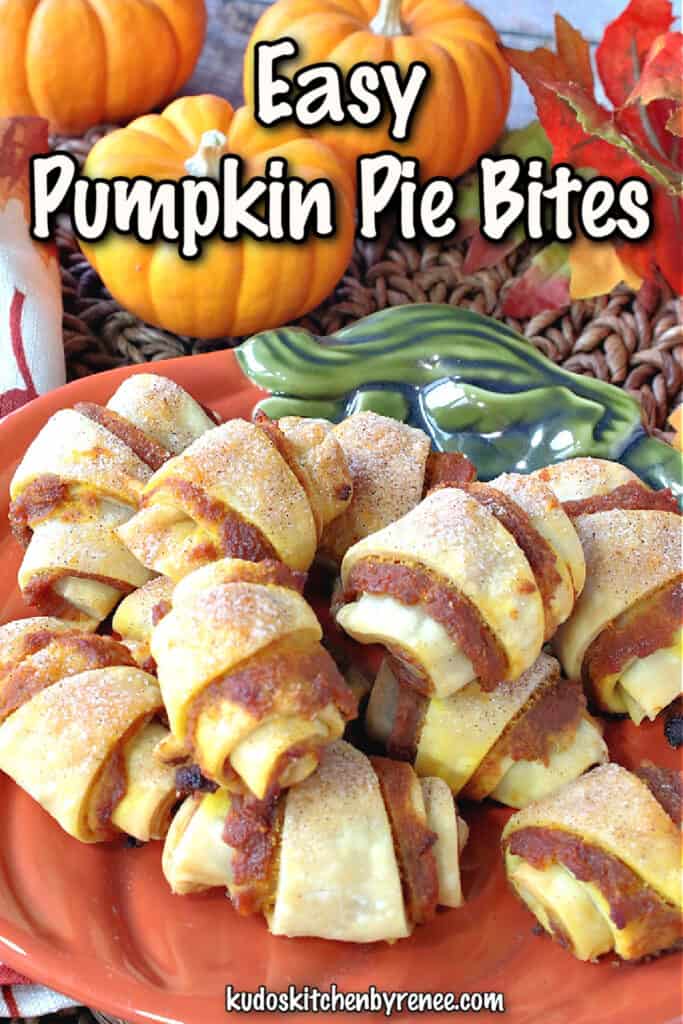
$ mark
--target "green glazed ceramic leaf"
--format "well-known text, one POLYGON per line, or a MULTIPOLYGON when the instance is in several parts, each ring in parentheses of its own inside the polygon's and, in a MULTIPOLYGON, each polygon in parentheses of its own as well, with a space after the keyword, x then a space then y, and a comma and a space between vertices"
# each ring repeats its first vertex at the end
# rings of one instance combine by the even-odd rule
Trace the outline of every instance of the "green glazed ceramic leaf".
POLYGON ((412 423, 428 432, 437 450, 462 450, 476 463, 481 479, 490 479, 502 471, 526 472, 573 456, 588 455, 622 461, 654 487, 671 487, 681 501, 683 497, 683 462, 680 452, 644 434, 637 402, 618 387, 561 370, 517 334, 494 319, 446 305, 414 304, 384 310, 355 323, 326 338, 318 338, 302 328, 283 328, 259 333, 241 345, 236 354, 245 375, 272 395, 259 405, 271 417, 290 415, 320 416, 337 421, 353 411, 368 409, 412 423))

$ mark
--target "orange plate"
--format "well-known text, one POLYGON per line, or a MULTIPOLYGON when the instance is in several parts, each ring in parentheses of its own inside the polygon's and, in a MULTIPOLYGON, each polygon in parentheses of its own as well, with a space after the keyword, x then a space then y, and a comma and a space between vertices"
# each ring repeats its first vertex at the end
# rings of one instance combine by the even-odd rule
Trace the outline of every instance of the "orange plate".
MULTIPOLYGON (((29 976, 107 1012, 135 1021, 193 1024, 225 1024, 224 985, 250 991, 264 983, 270 990, 284 990, 290 984, 328 989, 333 981, 349 992, 365 990, 372 984, 387 991, 503 991, 507 1020, 520 1024, 662 1024, 680 1019, 680 955, 670 955, 639 966, 581 964, 546 937, 532 934, 534 920, 506 887, 498 845, 499 833, 510 812, 493 806, 464 808, 472 829, 464 860, 465 908, 439 913, 436 921, 393 947, 383 944, 356 946, 330 942, 270 937, 263 920, 238 918, 221 892, 195 896, 171 896, 160 870, 161 844, 131 850, 120 844, 86 846, 66 836, 45 812, 3 775, 0 779, 2 822, 0 906, 0 959, 29 976)), ((3 571, 0 587, 0 622, 27 614, 15 585, 20 553, 7 528, 7 490, 16 462, 52 412, 81 400, 105 402, 126 375, 151 369, 172 377, 207 405, 227 416, 248 415, 261 393, 243 377, 231 353, 221 352, 91 376, 43 397, 15 413, 0 425, 1 476, 0 549, 3 571)), ((660 721, 639 729, 616 722, 607 728, 613 751, 628 766, 645 757, 674 767, 679 761, 664 740, 660 721)), ((358 1021, 359 1016, 338 1014, 329 1019, 358 1021)), ((437 1015, 420 1015, 421 1021, 444 1020, 437 1015)))

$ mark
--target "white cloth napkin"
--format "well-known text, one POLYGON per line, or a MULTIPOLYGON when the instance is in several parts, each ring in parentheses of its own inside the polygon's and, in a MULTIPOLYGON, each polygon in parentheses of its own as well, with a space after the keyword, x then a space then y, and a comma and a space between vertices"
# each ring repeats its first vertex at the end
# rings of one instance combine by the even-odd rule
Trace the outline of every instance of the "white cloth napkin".
POLYGON ((18 117, 0 119, 0 418, 39 395, 63 384, 65 380, 65 370, 62 337, 62 302, 59 268, 55 246, 34 242, 30 236, 29 160, 32 156, 46 152, 48 148, 47 122, 39 118, 18 117))

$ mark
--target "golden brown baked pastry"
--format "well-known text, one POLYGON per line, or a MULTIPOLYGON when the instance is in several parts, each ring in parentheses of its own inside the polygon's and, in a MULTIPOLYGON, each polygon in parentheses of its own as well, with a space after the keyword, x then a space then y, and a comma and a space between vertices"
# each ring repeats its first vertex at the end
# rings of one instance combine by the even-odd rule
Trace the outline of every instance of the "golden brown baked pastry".
POLYGON ((581 457, 564 461, 538 470, 532 475, 546 483, 554 492, 572 519, 588 513, 615 509, 678 511, 677 503, 670 489, 654 491, 642 482, 632 471, 622 464, 607 460, 589 457, 581 457))
POLYGON ((582 679, 595 706, 608 712, 628 713, 637 725, 646 717, 652 719, 681 693, 683 678, 682 649, 683 591, 683 523, 670 492, 649 490, 626 468, 604 460, 575 459, 537 473, 554 489, 572 518, 583 547, 587 568, 587 583, 569 620, 558 631, 552 644, 568 676, 582 679))
POLYGON ((319 554, 322 561, 338 568, 346 552, 353 544, 388 525, 415 507, 427 491, 435 487, 472 482, 476 476, 476 469, 463 454, 455 452, 449 453, 430 451, 430 440, 423 431, 389 417, 368 411, 355 413, 335 425, 327 422, 327 427, 342 447, 348 463, 353 487, 353 496, 347 509, 326 527, 320 543, 319 554))
POLYGON ((439 779, 419 780, 409 765, 380 758, 371 759, 341 740, 325 748, 318 770, 298 786, 265 803, 222 791, 188 798, 175 818, 164 847, 163 869, 174 892, 183 893, 224 885, 240 913, 264 912, 273 935, 312 936, 353 942, 392 941, 409 935, 414 925, 431 920, 438 904, 455 907, 463 903, 458 859, 467 837, 467 826, 458 816, 451 792, 439 779))
POLYGON ((140 512, 119 529, 119 535, 144 565, 176 581, 199 566, 227 557, 256 561, 264 559, 280 560, 294 570, 306 571, 313 560, 323 526, 346 507, 351 496, 351 483, 342 449, 319 421, 284 420, 281 426, 263 417, 252 423, 235 418, 201 437, 181 455, 166 462, 143 488, 140 512))
POLYGON ((327 561, 339 566, 346 551, 356 542, 401 517, 420 501, 423 494, 427 461, 430 450, 430 440, 424 432, 391 418, 368 411, 354 414, 329 429, 342 447, 348 464, 353 486, 353 496, 347 509, 326 527, 321 539, 320 554, 327 561))
POLYGON ((150 644, 154 628, 171 609, 174 583, 166 577, 160 576, 153 579, 124 598, 118 606, 112 620, 112 629, 129 649, 138 665, 152 674, 156 674, 156 665, 151 655, 150 644))
POLYGON ((670 948, 681 938, 681 832, 646 781, 615 764, 600 766, 541 802, 530 805, 509 818, 502 837, 507 875, 514 889, 549 933, 581 960, 592 960, 612 950, 629 961, 670 948))
POLYGON ((168 378, 152 373, 139 373, 130 376, 124 380, 107 404, 107 408, 133 424, 170 455, 180 454, 197 438, 220 423, 220 418, 197 403, 184 389, 168 378))
POLYGON ((343 598, 336 620, 348 634, 363 643, 382 643, 404 665, 404 678, 425 694, 446 698, 476 678, 486 691, 518 677, 536 661, 543 643, 570 613, 584 582, 584 560, 575 530, 552 492, 538 480, 508 473, 487 484, 474 483, 435 489, 413 510, 394 523, 360 541, 347 552, 342 565, 343 598))
POLYGON ((15 534, 27 550, 19 572, 19 584, 26 601, 42 612, 73 620, 93 628, 106 617, 123 595, 144 584, 151 576, 120 540, 116 531, 136 510, 142 490, 152 473, 180 446, 214 425, 212 421, 184 390, 168 379, 150 374, 141 374, 126 380, 105 407, 86 402, 60 411, 50 418, 28 449, 11 482, 10 520, 15 534))
POLYGON ((401 667, 390 659, 384 660, 372 691, 365 716, 366 732, 385 747, 389 756, 412 762, 419 776, 436 776, 446 781, 454 794, 478 801, 489 796, 512 807, 521 807, 552 792, 596 764, 609 760, 600 725, 586 712, 586 701, 579 682, 562 679, 558 661, 542 653, 532 667, 513 683, 504 683, 488 694, 474 681, 449 698, 426 698, 410 685, 401 684, 401 667))
POLYGON ((304 578, 277 561, 252 562, 228 559, 203 567, 183 579, 173 591, 172 609, 154 629, 151 646, 173 737, 164 754, 171 761, 197 763, 205 777, 221 785, 250 791, 262 800, 274 789, 298 783, 315 769, 323 748, 342 734, 346 721, 356 715, 356 702, 327 651, 320 644, 322 632, 316 616, 299 591, 304 578))
POLYGON ((176 799, 174 771, 155 760, 153 750, 169 733, 155 717, 162 711, 161 693, 154 679, 136 667, 126 647, 109 637, 92 634, 63 621, 45 616, 12 622, 0 628, 0 766, 73 836, 84 842, 106 841, 122 831, 142 841, 165 836, 176 799))

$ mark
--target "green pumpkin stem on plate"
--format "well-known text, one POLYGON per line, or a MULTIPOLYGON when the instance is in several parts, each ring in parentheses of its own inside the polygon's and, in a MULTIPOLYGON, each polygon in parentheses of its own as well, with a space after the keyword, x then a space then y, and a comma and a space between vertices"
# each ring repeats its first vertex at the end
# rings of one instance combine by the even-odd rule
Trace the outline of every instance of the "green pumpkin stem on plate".
POLYGON ((358 409, 368 409, 414 423, 426 430, 439 450, 461 450, 477 464, 481 479, 489 479, 504 471, 525 472, 578 455, 623 460, 653 487, 669 486, 682 499, 682 455, 664 443, 644 436, 639 404, 622 390, 604 382, 571 373, 553 364, 522 337, 497 320, 447 305, 415 304, 383 310, 346 327, 327 338, 318 338, 302 328, 282 328, 259 333, 242 344, 236 354, 243 373, 273 396, 259 405, 271 416, 312 415, 338 420, 358 409))

